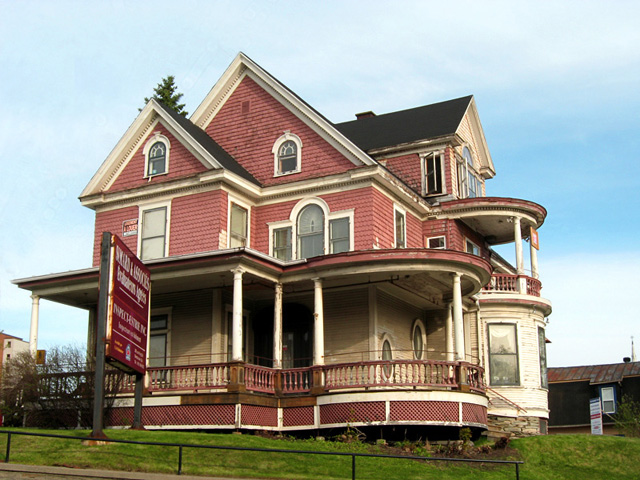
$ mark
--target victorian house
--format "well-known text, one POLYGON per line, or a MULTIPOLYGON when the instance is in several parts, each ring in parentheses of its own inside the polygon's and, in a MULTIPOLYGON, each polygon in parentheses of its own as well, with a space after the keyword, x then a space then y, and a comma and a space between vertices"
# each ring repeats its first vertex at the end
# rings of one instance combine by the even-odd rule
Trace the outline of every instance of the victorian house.
MULTIPOLYGON (((542 296, 537 264, 537 231, 545 221, 546 209, 528 200, 487 196, 485 184, 495 173, 473 96, 381 115, 367 112, 348 122, 334 124, 245 55, 239 54, 188 120, 153 99, 147 104, 80 194, 81 204, 96 211, 93 268, 15 280, 16 285, 33 293, 32 345, 36 343, 39 298, 87 309, 89 345, 94 344, 101 232, 117 234, 151 271, 151 318, 143 422, 147 428, 233 429, 312 432, 348 426, 411 429, 429 437, 455 435, 460 427, 518 434, 545 433, 548 416, 544 328, 552 306, 542 296), (514 266, 501 257, 491 247, 511 243, 515 252, 514 266), (529 240, 530 255, 524 252, 523 241, 529 240)), ((131 424, 133 399, 125 394, 108 419, 112 427, 131 424)))

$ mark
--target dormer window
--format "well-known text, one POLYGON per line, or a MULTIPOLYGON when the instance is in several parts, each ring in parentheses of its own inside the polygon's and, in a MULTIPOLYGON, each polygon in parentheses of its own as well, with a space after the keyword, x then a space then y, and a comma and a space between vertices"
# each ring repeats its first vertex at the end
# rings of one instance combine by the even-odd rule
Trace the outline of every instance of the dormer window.
POLYGON ((476 175, 474 167, 472 155, 468 147, 464 147, 462 153, 462 159, 458 164, 458 180, 459 198, 474 198, 481 195, 481 188, 482 184, 480 179, 476 175))
POLYGON ((443 155, 439 152, 431 152, 424 157, 423 172, 424 175, 423 186, 424 195, 432 195, 444 193, 443 161, 443 155))
POLYGON ((150 177, 165 174, 168 172, 169 151, 169 142, 167 138, 159 134, 157 134, 145 144, 144 154, 146 158, 146 164, 145 177, 150 177))
POLYGON ((272 152, 274 155, 274 176, 286 175, 300 172, 301 168, 301 155, 302 143, 299 137, 286 131, 275 143, 272 152))

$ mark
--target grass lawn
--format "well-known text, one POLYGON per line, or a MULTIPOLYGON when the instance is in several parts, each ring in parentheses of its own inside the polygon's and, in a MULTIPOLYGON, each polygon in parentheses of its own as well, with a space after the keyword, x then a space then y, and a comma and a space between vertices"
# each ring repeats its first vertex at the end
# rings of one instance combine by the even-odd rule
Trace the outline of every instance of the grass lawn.
MULTIPOLYGON (((516 450, 515 455, 526 463, 519 468, 521 480, 546 479, 552 480, 635 479, 640 478, 640 439, 629 439, 618 437, 598 437, 583 435, 536 437, 514 440, 511 444, 516 450)), ((15 463, 167 473, 176 473, 178 466, 178 448, 174 446, 149 446, 125 444, 112 444, 97 446, 82 445, 81 441, 13 435, 11 439, 11 451, 10 462, 15 463)), ((294 453, 275 453, 186 448, 183 451, 183 473, 191 475, 292 479, 351 479, 351 456, 310 455, 294 453)), ((248 435, 155 431, 107 430, 107 435, 113 439, 156 442, 292 450, 322 451, 326 452, 387 453, 383 447, 358 443, 343 443, 311 440, 271 439, 248 435)), ((465 465, 448 462, 432 462, 402 459, 356 458, 356 477, 360 479, 483 479, 494 480, 515 478, 515 467, 511 465, 500 466, 484 464, 465 465)), ((32 429, 10 429, 16 431, 48 433, 73 436, 88 436, 88 431, 47 431, 32 429)), ((6 450, 7 435, 0 433, 0 453, 6 450)))

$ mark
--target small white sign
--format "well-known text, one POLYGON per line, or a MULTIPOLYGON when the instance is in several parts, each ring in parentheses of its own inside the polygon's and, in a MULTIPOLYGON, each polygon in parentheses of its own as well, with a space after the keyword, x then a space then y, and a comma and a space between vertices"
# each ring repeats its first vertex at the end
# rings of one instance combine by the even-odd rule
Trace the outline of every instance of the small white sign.
POLYGON ((590 400, 590 408, 591 430, 591 435, 603 435, 602 416, 602 412, 600 398, 595 398, 590 400))

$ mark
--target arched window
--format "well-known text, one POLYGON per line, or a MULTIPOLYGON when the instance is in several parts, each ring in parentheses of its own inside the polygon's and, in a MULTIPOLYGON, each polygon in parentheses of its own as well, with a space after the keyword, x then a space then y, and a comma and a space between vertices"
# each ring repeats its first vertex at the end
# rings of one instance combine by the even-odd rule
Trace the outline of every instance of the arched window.
POLYGON ((169 164, 170 143, 168 139, 159 132, 155 132, 153 136, 148 140, 143 150, 143 153, 145 157, 145 177, 151 177, 157 175, 165 174, 168 172, 169 164))
POLYGON ((462 160, 458 165, 458 176, 459 196, 462 198, 474 198, 481 195, 481 183, 480 178, 476 177, 475 170, 471 153, 468 147, 465 146, 462 151, 462 160))
POLYGON ((298 258, 308 258, 324 254, 324 214, 322 208, 315 204, 311 204, 303 208, 298 217, 297 225, 298 247, 298 258))
POLYGON ((414 355, 414 358, 418 360, 422 360, 424 356, 425 346, 425 336, 423 324, 420 319, 415 319, 412 332, 412 343, 414 355))
POLYGON ((287 131, 275 143, 272 152, 274 155, 274 176, 296 173, 301 170, 301 155, 302 143, 299 137, 287 131))

